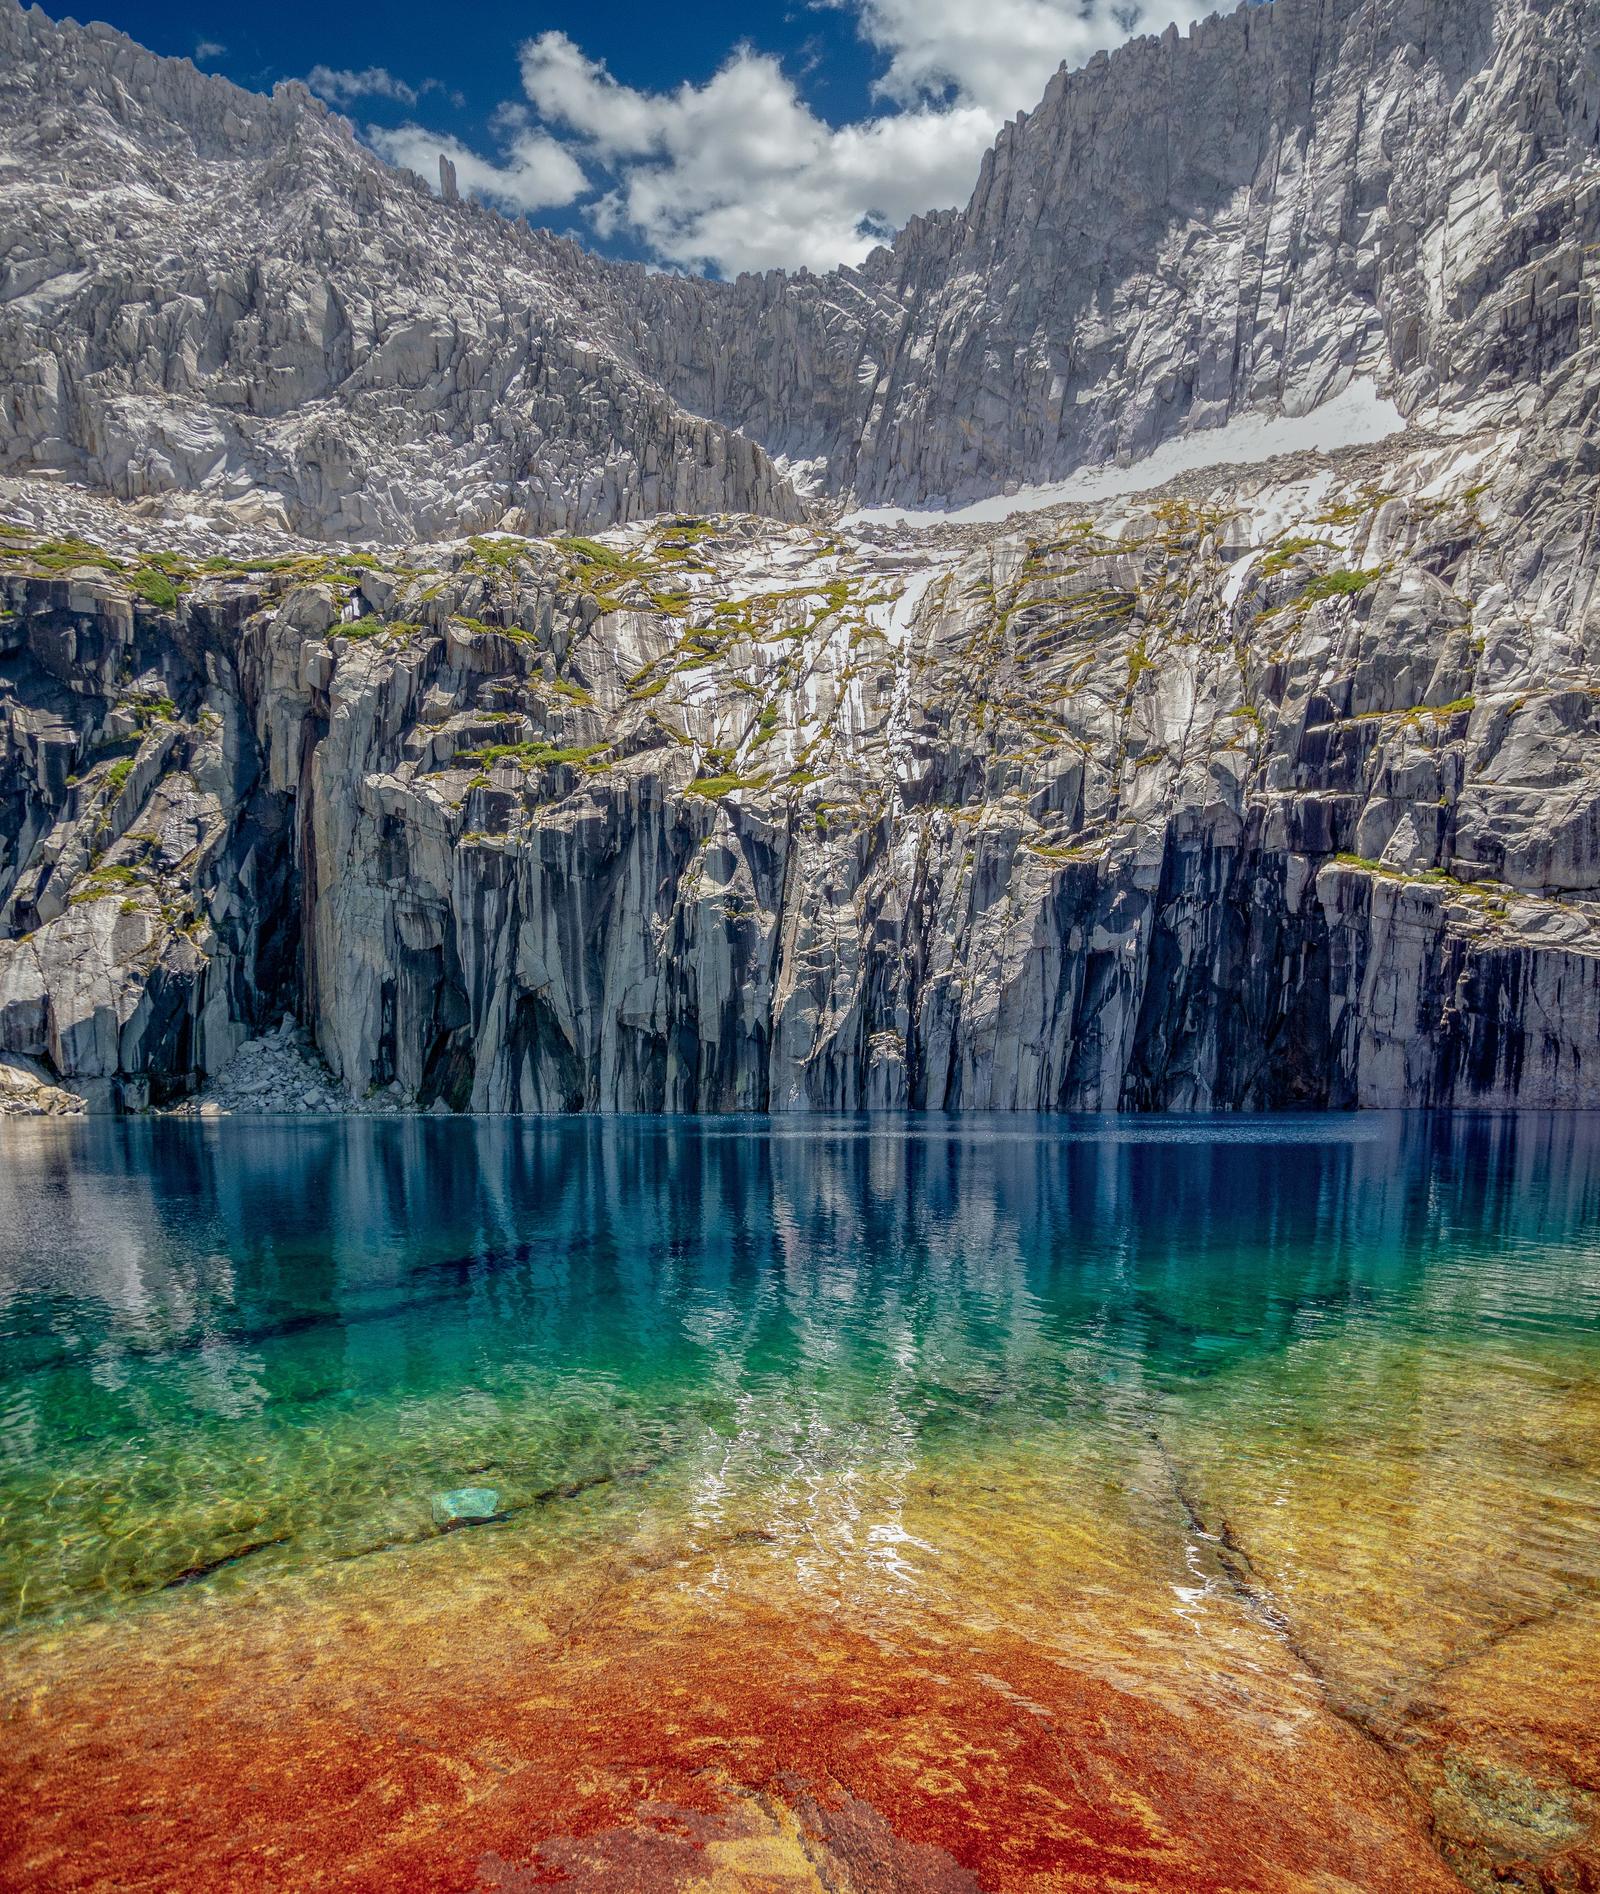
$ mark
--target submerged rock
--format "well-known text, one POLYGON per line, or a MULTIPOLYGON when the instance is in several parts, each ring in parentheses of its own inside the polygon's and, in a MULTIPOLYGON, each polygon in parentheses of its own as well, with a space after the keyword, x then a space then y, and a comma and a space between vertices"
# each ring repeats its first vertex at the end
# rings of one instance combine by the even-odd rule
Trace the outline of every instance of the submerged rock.
POLYGON ((465 1487, 436 1494, 432 1501, 432 1515, 436 1524, 445 1529, 487 1521, 495 1517, 499 1510, 499 1493, 494 1489, 483 1487, 465 1487))

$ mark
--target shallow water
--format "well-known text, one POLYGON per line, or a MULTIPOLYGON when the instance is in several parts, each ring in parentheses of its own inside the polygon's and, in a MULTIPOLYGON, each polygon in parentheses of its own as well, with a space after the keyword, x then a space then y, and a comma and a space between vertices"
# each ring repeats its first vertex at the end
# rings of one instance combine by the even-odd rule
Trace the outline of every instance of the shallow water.
POLYGON ((0 1128, 0 1598, 12 1784, 27 1800, 11 1863, 34 1885, 581 1885, 658 1887, 1256 1887, 1547 1885, 1599 1868, 1595 1682, 1600 1669, 1600 1125, 1588 1117, 1583 1118, 24 1122, 0 1128), (441 1533, 436 1496, 466 1486, 494 1490, 492 1522, 441 1533))

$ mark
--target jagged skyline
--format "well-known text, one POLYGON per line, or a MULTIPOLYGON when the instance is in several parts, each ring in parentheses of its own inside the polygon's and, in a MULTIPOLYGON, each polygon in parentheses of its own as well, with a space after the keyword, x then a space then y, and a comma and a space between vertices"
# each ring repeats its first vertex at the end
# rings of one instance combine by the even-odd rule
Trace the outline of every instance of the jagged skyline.
POLYGON ((1000 134, 963 212, 916 222, 858 271, 709 284, 607 263, 389 170, 302 90, 255 96, 98 29, 56 29, 0 0, 8 264, 5 500, 17 677, 0 1010, 14 1053, 105 1107, 193 1095, 286 1008, 308 1021, 342 1095, 428 1109, 822 1109, 847 1104, 1044 1109, 1593 1102, 1600 993, 1586 614, 1593 590, 1591 353, 1597 220, 1592 7, 1586 0, 1473 0, 1443 15, 1412 0, 1290 0, 1129 47, 1049 86, 1037 111, 1000 134), (1115 463, 1127 479, 1061 494, 1051 483, 1115 463))
POLYGON ((965 203, 982 154, 1006 119, 1035 106, 1051 73, 1129 37, 1227 9, 1233 0, 906 0, 810 0, 753 18, 748 9, 594 9, 568 5, 475 7, 471 35, 440 35, 432 10, 291 7, 227 19, 211 0, 108 0, 107 21, 160 52, 185 56, 256 91, 298 77, 349 117, 376 151, 432 180, 441 150, 454 162, 463 189, 611 254, 714 275, 775 266, 823 269, 854 262, 913 215, 965 203))

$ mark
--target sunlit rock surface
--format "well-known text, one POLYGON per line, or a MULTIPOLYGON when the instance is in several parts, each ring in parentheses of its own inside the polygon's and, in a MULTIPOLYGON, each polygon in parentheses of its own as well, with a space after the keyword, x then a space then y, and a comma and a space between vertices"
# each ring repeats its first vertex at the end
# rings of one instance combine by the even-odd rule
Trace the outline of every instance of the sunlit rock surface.
MULTIPOLYGON (((1429 9, 1405 0, 1279 0, 1094 61, 1001 137, 966 212, 919 221, 859 271, 706 285, 611 266, 386 169, 298 87, 260 99, 96 28, 60 27, 2 0, 0 515, 0 1051, 95 1110, 181 1102, 293 1012, 347 1100, 451 1109, 1181 1108, 1597 1102, 1596 886, 1593 226, 1600 204, 1595 8, 1571 0, 1429 9)), ((322 1074, 265 1095, 323 1098, 322 1074)))
POLYGON ((1128 45, 1051 81, 1039 106, 1002 130, 966 208, 920 218, 858 269, 711 283, 613 265, 388 169, 298 83, 264 98, 142 50, 105 27, 58 26, 3 0, 0 31, 0 469, 56 472, 127 498, 175 493, 320 536, 364 542, 496 527, 583 531, 673 509, 800 516, 798 489, 913 504, 1003 494, 1260 412, 1304 417, 1357 376, 1377 376, 1405 414, 1431 418, 1481 406, 1524 421, 1592 332, 1594 242, 1600 235, 1600 34, 1593 0, 1279 0, 1128 45))
POLYGON ((618 342, 606 308, 605 267, 571 243, 528 232, 483 208, 441 200, 358 145, 351 127, 294 82, 263 98, 149 53, 105 27, 80 28, 0 0, 0 470, 46 470, 129 498, 198 492, 227 519, 274 522, 335 539, 399 538, 515 522, 549 530, 676 508, 738 507, 793 518, 800 504, 757 443, 682 409, 618 342))
POLYGON ((1176 488, 984 527, 875 533, 683 515, 588 540, 491 536, 399 553, 164 554, 158 526, 101 510, 95 542, 14 531, 4 540, 7 801, 0 831, 0 1043, 100 1106, 173 1103, 226 1066, 241 1043, 298 1009, 348 1096, 454 1109, 1171 1108, 1595 1103, 1597 840, 1584 500, 1528 468, 1526 449, 1494 435, 1422 438, 1190 477, 1176 488))

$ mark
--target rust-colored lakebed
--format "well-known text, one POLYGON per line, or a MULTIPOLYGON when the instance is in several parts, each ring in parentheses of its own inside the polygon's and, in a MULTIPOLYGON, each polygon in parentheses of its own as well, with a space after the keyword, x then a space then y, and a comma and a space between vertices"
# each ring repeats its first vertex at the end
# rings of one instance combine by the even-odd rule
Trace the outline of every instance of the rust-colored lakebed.
POLYGON ((0 1884, 32 1888, 1317 1889, 1600 1887, 1600 1165, 1600 1139, 1585 1119, 1116 1123, 906 1120, 807 1124, 30 1127, 6 1138, 0 1226, 10 1232, 0 1353, 0 1599, 4 1599, 0 1884), (477 1494, 454 1525, 444 1494, 477 1494))

